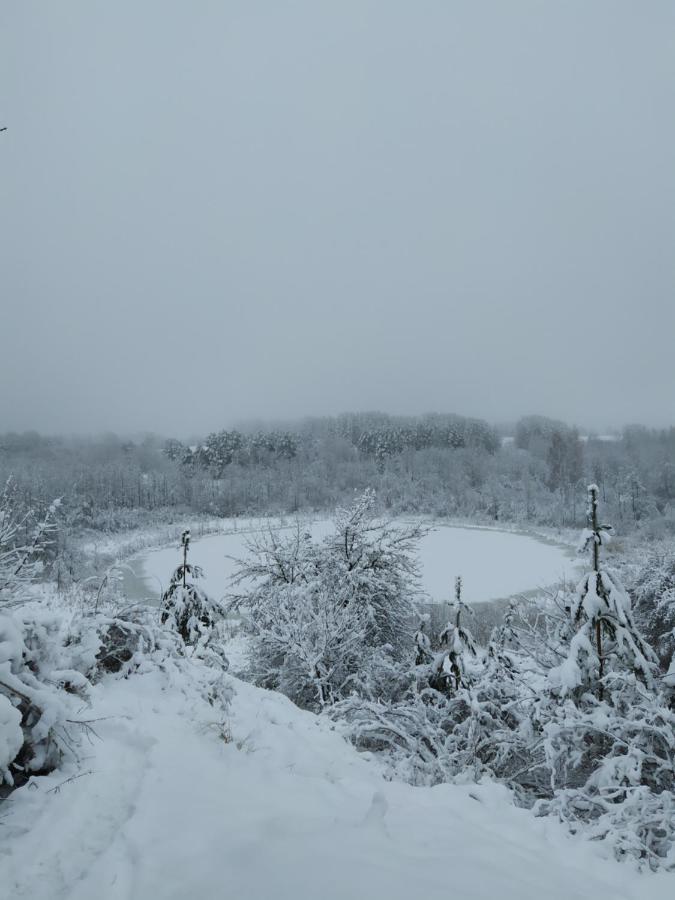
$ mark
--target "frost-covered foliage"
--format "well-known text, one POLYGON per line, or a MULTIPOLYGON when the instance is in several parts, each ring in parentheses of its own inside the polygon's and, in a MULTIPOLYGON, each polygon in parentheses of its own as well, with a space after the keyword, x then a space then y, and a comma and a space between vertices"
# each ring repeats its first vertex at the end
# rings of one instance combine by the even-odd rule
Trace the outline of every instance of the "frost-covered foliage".
POLYGON ((419 525, 396 527, 373 516, 374 496, 369 490, 349 508, 337 510, 333 532, 317 543, 299 527, 290 536, 268 531, 249 542, 249 559, 240 560, 234 583, 245 590, 232 600, 232 606, 244 614, 254 633, 252 669, 258 683, 285 691, 296 703, 317 708, 345 696, 367 677, 369 666, 387 653, 395 662, 409 655, 414 602, 419 591, 415 544, 424 531, 419 525))
MULTIPOLYGON (((147 607, 120 608, 99 590, 90 606, 72 603, 74 596, 65 596, 35 582, 43 570, 44 557, 51 549, 55 503, 40 519, 29 511, 19 512, 8 489, 0 498, 0 785, 12 786, 26 781, 31 775, 48 772, 57 766, 65 755, 77 756, 81 733, 92 734, 96 724, 85 713, 94 684, 106 675, 126 676, 156 666, 176 666, 184 648, 179 633, 159 626, 157 611, 147 607)), ((206 678, 220 702, 228 700, 222 679, 227 665, 212 652, 206 660, 210 674, 206 678)))
POLYGON ((616 576, 600 564, 600 549, 607 540, 609 527, 599 524, 597 515, 598 499, 598 487, 592 484, 588 490, 588 518, 589 526, 583 534, 582 549, 590 549, 592 568, 581 580, 569 606, 569 615, 575 631, 569 643, 569 650, 563 662, 549 672, 549 681, 561 690, 562 695, 570 691, 586 690, 591 683, 597 687, 598 695, 602 699, 605 675, 617 667, 632 670, 650 687, 653 683, 656 659, 653 651, 636 627, 629 595, 616 576))
POLYGON ((605 675, 605 698, 602 702, 592 694, 587 694, 575 703, 568 699, 539 713, 546 767, 550 776, 551 796, 537 803, 538 812, 557 815, 575 831, 583 831, 591 838, 606 838, 619 858, 628 855, 655 868, 675 868, 675 716, 662 697, 644 686, 632 673, 605 675))
POLYGON ((24 603, 31 597, 31 588, 43 570, 46 556, 54 541, 55 517, 59 504, 58 500, 53 502, 41 516, 32 508, 23 508, 11 479, 6 484, 0 499, 0 609, 7 609, 24 603))
POLYGON ((534 734, 539 738, 533 755, 544 754, 537 762, 549 779, 549 793, 538 805, 540 811, 556 813, 576 830, 585 829, 591 836, 608 838, 618 856, 629 855, 654 867, 675 865, 675 820, 672 813, 675 796, 675 717, 658 685, 656 656, 636 627, 629 596, 614 573, 607 572, 599 556, 607 528, 598 524, 596 486, 589 486, 589 527, 584 536, 583 546, 591 549, 591 571, 582 579, 575 594, 556 606, 553 624, 541 632, 549 649, 543 661, 539 656, 539 677, 545 676, 540 698, 531 705, 529 714, 534 734))
MULTIPOLYGON (((78 731, 88 727, 86 716, 82 718, 82 707, 86 705, 93 682, 100 672, 123 667, 117 654, 115 666, 110 665, 108 638, 113 624, 107 616, 97 616, 94 620, 76 619, 57 606, 34 602, 24 606, 10 614, 0 614, 0 695, 3 699, 3 707, 11 706, 11 716, 5 718, 5 726, 12 726, 9 739, 4 735, 4 756, 0 758, 2 781, 11 784, 25 780, 30 774, 46 772, 57 766, 63 755, 75 752, 78 731)), ((145 648, 140 635, 134 653, 145 648)), ((126 664, 134 657, 131 653, 126 664)))
POLYGON ((386 753, 391 776, 417 784, 431 785, 445 781, 464 781, 489 776, 507 780, 527 762, 528 732, 520 730, 516 707, 519 700, 518 691, 510 676, 501 679, 495 676, 499 664, 493 656, 485 654, 474 668, 472 685, 438 689, 429 685, 429 666, 422 666, 396 679, 397 689, 394 696, 383 694, 380 699, 366 698, 355 693, 328 710, 355 745, 363 750, 386 753))
POLYGON ((202 661, 191 659, 189 674, 181 669, 185 664, 182 642, 176 632, 159 626, 156 610, 149 607, 133 607, 116 611, 96 612, 67 605, 63 597, 45 595, 44 599, 26 604, 8 614, 0 614, 0 784, 21 784, 31 775, 44 773, 58 766, 64 756, 78 758, 81 734, 95 735, 96 723, 86 713, 93 687, 106 676, 125 677, 157 668, 199 681, 204 692, 214 704, 226 706, 231 689, 225 679, 226 664, 221 664, 213 655, 202 661))
POLYGON ((0 498, 0 783, 13 784, 16 772, 49 767, 58 753, 56 725, 65 723, 75 713, 67 711, 66 701, 52 685, 68 686, 72 694, 84 688, 80 674, 70 678, 68 672, 69 666, 57 665, 50 659, 47 665, 49 682, 45 683, 41 661, 35 645, 42 639, 49 645, 57 625, 48 619, 34 620, 24 609, 35 589, 35 580, 42 568, 43 558, 52 530, 53 505, 40 521, 31 510, 22 510, 9 482, 0 498))
POLYGON ((446 624, 439 636, 441 651, 436 654, 431 664, 430 684, 439 690, 447 692, 469 687, 475 678, 472 670, 477 654, 477 646, 472 634, 461 620, 462 613, 467 617, 472 614, 472 610, 462 599, 462 580, 458 575, 455 582, 455 599, 451 607, 454 619, 446 624))
POLYGON ((608 531, 597 523, 597 490, 590 486, 589 525, 582 544, 591 550, 591 568, 574 593, 563 590, 509 606, 503 625, 494 631, 486 649, 478 647, 460 620, 461 592, 457 592, 457 613, 441 636, 447 647, 438 652, 424 622, 413 643, 415 662, 397 678, 382 682, 378 696, 350 695, 329 711, 359 748, 384 755, 391 776, 419 784, 495 777, 511 787, 518 802, 564 820, 572 830, 607 841, 618 858, 628 857, 654 868, 675 866, 675 713, 668 700, 669 678, 659 678, 654 653, 636 626, 629 597, 615 573, 608 571, 599 555, 608 531), (387 684, 397 685, 395 691, 386 692, 387 684))
POLYGON ((203 574, 200 567, 189 563, 187 559, 190 543, 190 530, 184 530, 181 536, 182 561, 171 576, 169 585, 162 597, 161 606, 161 622, 170 626, 179 634, 185 645, 192 645, 200 651, 205 648, 213 632, 213 628, 223 614, 222 605, 211 598, 195 583, 203 574))
POLYGON ((457 579, 453 618, 433 642, 427 633, 428 617, 424 616, 415 638, 413 659, 389 666, 389 677, 380 679, 378 693, 354 692, 329 711, 359 749, 386 752, 392 776, 418 784, 433 784, 449 780, 464 780, 486 776, 507 778, 526 764, 529 725, 523 729, 517 713, 521 697, 516 676, 515 652, 506 647, 512 632, 512 611, 504 624, 494 631, 487 650, 480 648, 461 620, 461 614, 469 615, 469 608, 461 598, 461 580, 457 579))
MULTIPOLYGON (((513 435, 500 437, 488 423, 449 415, 397 417, 371 412, 290 422, 258 432, 217 432, 190 446, 149 435, 136 443, 109 434, 99 439, 8 434, 0 435, 0 482, 12 473, 27 506, 46 505, 53 496, 63 496, 62 520, 74 531, 101 532, 157 525, 157 521, 184 521, 189 514, 216 516, 259 515, 323 510, 350 502, 355 492, 373 486, 384 509, 391 513, 426 513, 478 519, 577 527, 583 519, 583 505, 577 501, 580 479, 597 482, 605 509, 623 530, 663 537, 675 535, 675 428, 660 431, 631 427, 621 435, 582 438, 566 424, 536 417, 520 420, 513 435)), ((75 558, 61 566, 65 580, 82 561, 75 558)))
POLYGON ((419 624, 414 638, 415 652, 415 665, 422 665, 430 662, 433 658, 432 644, 428 633, 428 629, 431 617, 429 613, 421 613, 419 624))
POLYGON ((636 616, 643 631, 658 655, 661 664, 666 668, 675 657, 675 548, 668 543, 653 548, 638 571, 633 589, 636 600, 636 616))

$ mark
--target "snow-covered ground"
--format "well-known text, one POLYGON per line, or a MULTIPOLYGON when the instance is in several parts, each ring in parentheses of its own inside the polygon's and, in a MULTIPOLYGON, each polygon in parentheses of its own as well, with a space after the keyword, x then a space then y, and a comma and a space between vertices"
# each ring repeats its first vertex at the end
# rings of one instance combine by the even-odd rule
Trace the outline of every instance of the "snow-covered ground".
MULTIPOLYGON (((506 597, 573 578, 577 561, 561 547, 525 535, 491 529, 442 526, 434 528, 420 543, 420 557, 423 588, 432 599, 439 602, 451 598, 455 576, 462 575, 466 600, 473 603, 506 597)), ((244 524, 240 523, 237 530, 193 539, 189 559, 203 568, 205 573, 205 590, 215 597, 222 597, 228 589, 228 581, 235 569, 235 564, 228 556, 241 557, 246 555, 246 543, 251 531, 265 524, 263 520, 247 520, 244 524)), ((132 600, 158 596, 167 585, 171 573, 181 558, 176 545, 142 553, 127 561, 135 575, 126 579, 125 590, 132 600)), ((317 539, 330 532, 332 524, 324 519, 307 524, 317 539)))
POLYGON ((633 867, 603 858, 603 846, 570 837, 561 825, 512 806, 504 789, 494 785, 415 787, 382 780, 377 763, 352 749, 323 719, 295 707, 284 697, 232 679, 236 692, 228 717, 229 741, 223 741, 220 713, 191 689, 189 679, 176 683, 158 670, 126 679, 108 680, 96 686, 89 718, 101 719, 96 725, 100 739, 87 746, 81 769, 60 770, 17 790, 3 806, 0 824, 0 897, 35 900, 224 900, 412 900, 448 900, 673 900, 674 875, 638 874, 633 867))

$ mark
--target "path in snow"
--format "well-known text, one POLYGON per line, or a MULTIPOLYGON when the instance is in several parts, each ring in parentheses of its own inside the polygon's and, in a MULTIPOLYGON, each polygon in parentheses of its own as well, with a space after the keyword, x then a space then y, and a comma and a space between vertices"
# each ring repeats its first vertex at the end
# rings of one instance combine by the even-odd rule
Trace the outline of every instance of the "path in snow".
POLYGON ((95 687, 93 716, 115 716, 97 723, 101 739, 86 749, 85 776, 63 785, 69 771, 59 771, 15 792, 0 824, 0 896, 5 900, 188 900, 362 900, 424 898, 428 900, 589 900, 665 900, 673 897, 673 875, 639 876, 632 867, 602 859, 603 846, 570 838, 559 824, 511 806, 504 789, 494 785, 417 788, 381 780, 376 764, 352 749, 324 720, 295 708, 285 697, 238 682, 230 719, 231 743, 218 737, 217 714, 206 702, 166 681, 158 671, 124 680, 106 682, 95 687))
MULTIPOLYGON (((465 600, 475 603, 504 598, 575 577, 576 561, 562 548, 524 535, 489 529, 456 527, 440 525, 420 541, 420 557, 423 588, 433 600, 440 602, 451 598, 455 575, 463 575, 465 600)), ((212 595, 220 598, 228 589, 228 580, 236 568, 229 556, 241 557, 246 555, 246 543, 252 528, 259 527, 260 520, 250 520, 245 529, 201 537, 191 543, 190 560, 204 568, 205 576, 204 588, 212 595)), ((137 555, 128 562, 136 575, 126 578, 125 590, 131 599, 156 598, 167 585, 171 572, 178 564, 180 556, 177 547, 168 547, 137 555)), ((329 521, 321 520, 309 524, 314 537, 322 537, 330 532, 332 525, 329 521)))

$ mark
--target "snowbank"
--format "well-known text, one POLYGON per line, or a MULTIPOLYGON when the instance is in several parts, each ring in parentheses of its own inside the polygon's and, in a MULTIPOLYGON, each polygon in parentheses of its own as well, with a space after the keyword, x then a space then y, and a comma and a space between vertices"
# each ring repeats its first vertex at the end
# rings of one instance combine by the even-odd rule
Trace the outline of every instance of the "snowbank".
POLYGON ((224 733, 221 710, 207 703, 187 680, 178 683, 156 670, 126 679, 107 680, 95 686, 89 718, 96 716, 100 740, 93 743, 80 769, 61 770, 21 788, 4 804, 0 850, 0 896, 36 900, 187 900, 315 900, 443 898, 545 900, 659 900, 673 897, 674 875, 639 875, 631 866, 604 859, 602 846, 569 837, 563 826, 512 806, 505 790, 497 785, 421 788, 383 781, 376 762, 356 752, 322 719, 294 707, 286 698, 233 679, 236 691, 224 733))

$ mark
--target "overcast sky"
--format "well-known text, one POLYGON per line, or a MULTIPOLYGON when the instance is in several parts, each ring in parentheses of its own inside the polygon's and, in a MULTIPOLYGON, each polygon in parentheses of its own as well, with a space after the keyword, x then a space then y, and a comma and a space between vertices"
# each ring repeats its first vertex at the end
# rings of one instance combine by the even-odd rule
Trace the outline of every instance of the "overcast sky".
POLYGON ((288 417, 372 408, 397 413, 452 411, 505 421, 533 411, 601 428, 626 422, 675 423, 675 3, 671 0, 493 0, 396 0, 125 2, 0 0, 0 124, 8 128, 0 136, 0 430, 95 431, 153 430, 178 436, 218 428, 244 417, 288 417))

